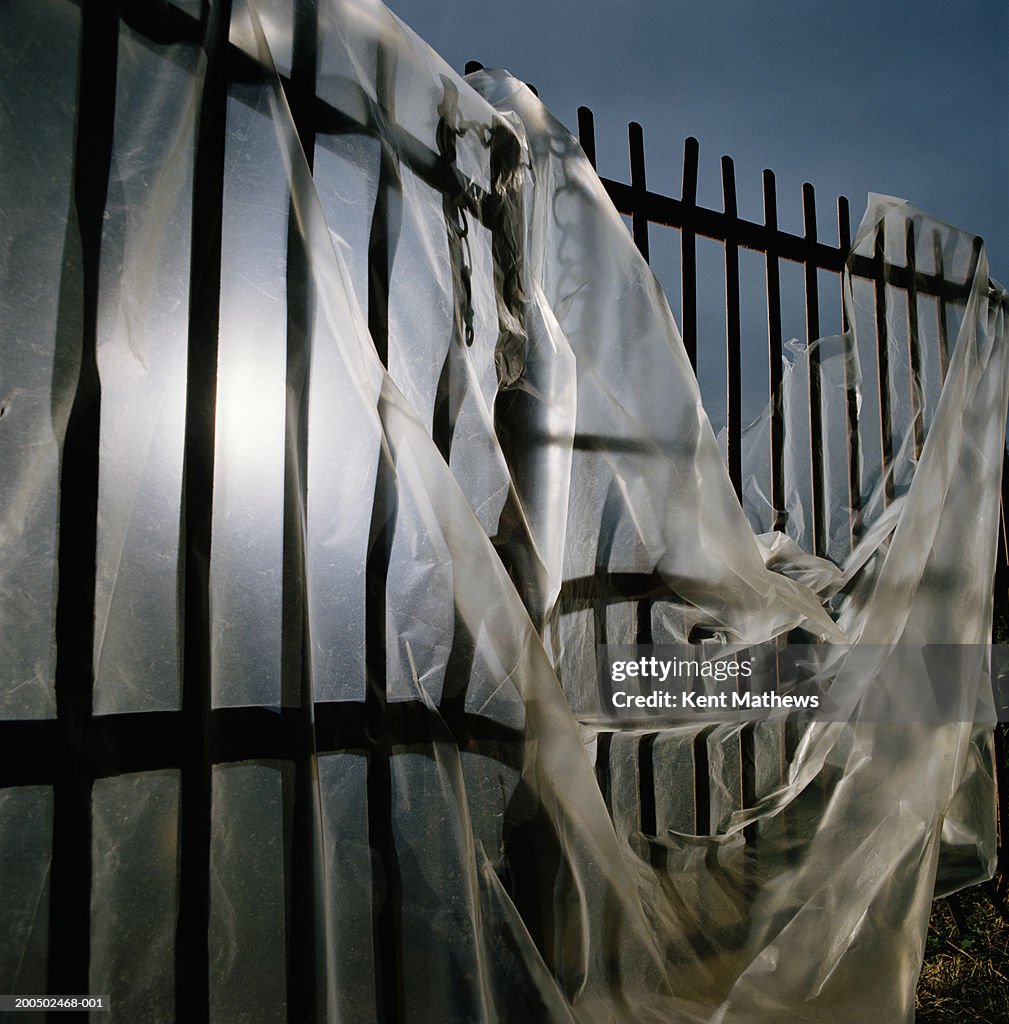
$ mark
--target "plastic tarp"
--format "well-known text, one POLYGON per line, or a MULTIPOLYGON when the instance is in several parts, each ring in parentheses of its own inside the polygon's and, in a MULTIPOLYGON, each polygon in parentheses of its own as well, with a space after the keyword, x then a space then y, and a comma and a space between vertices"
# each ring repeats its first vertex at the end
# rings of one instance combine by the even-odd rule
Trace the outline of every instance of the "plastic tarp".
MULTIPOLYGON (((987 669, 976 661, 947 682, 979 722, 897 722, 861 711, 886 700, 885 678, 915 671, 904 652, 924 643, 981 644, 989 639, 1009 367, 1004 302, 971 238, 893 199, 872 198, 853 248, 901 262, 909 219, 926 265, 939 250, 951 278, 973 275, 955 311, 944 365, 908 365, 908 328, 890 330, 891 366, 912 374, 911 398, 894 400, 892 462, 866 460, 863 534, 852 551, 832 511, 828 560, 809 554, 808 500, 790 484, 787 534, 762 529, 766 416, 743 436, 750 471, 740 506, 666 300, 577 143, 522 84, 498 71, 461 77, 372 0, 321 0, 305 51, 305 5, 269 0, 125 7, 121 21, 60 0, 10 0, 2 6, 2 411, 2 716, 6 724, 54 721, 60 703, 58 606, 72 506, 59 500, 83 400, 98 416, 92 664, 81 667, 90 729, 130 716, 187 714, 199 622, 206 628, 206 705, 221 722, 235 709, 306 710, 309 728, 299 757, 256 750, 250 734, 226 733, 207 767, 204 983, 211 1021, 300 1020, 296 996, 322 1021, 910 1021, 933 891, 984 878, 994 867, 994 807, 987 669), (851 721, 806 723, 788 744, 780 722, 753 729, 754 794, 740 806, 737 725, 615 727, 600 705, 596 643, 634 642, 640 601, 620 581, 647 579, 653 641, 748 645, 801 633, 836 654, 833 684, 851 707, 851 721), (710 776, 706 834, 694 834, 692 750, 703 743, 710 776), (104 123, 87 88, 99 37, 112 61, 104 123), (96 173, 79 133, 103 124, 106 162, 96 173), (201 510, 211 532, 201 578, 191 518, 201 510), (875 661, 846 657, 851 645, 873 645, 875 661), (218 95, 224 137, 210 135, 218 95), (319 101, 304 100, 305 67, 319 101), (201 437, 213 458, 197 466, 201 437)), ((157 770, 130 772, 106 749, 90 767, 90 991, 111 994, 111 1020, 186 1020, 183 936, 192 866, 184 751, 157 770)), ((21 784, 15 772, 0 791, 3 992, 45 991, 55 936, 48 878, 60 835, 53 783, 21 784)), ((826 405, 861 387, 870 300, 848 279, 849 334, 817 343, 826 405)), ((786 461, 808 444, 800 413, 808 352, 795 348, 785 373, 786 461)), ((828 509, 847 508, 843 456, 824 442, 828 509)))

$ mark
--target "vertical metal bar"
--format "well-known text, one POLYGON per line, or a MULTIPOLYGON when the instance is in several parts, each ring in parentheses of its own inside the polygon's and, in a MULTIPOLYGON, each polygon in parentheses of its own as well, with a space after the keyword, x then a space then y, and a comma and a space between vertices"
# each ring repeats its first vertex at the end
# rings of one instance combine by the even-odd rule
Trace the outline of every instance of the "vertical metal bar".
POLYGON ((697 212, 696 202, 699 147, 697 138, 689 137, 684 141, 684 152, 681 197, 683 224, 681 232, 681 325, 683 342, 689 361, 696 374, 697 366, 697 296, 696 241, 695 229, 697 212))
MULTIPOLYGON (((784 721, 776 732, 779 745, 779 779, 782 784, 787 783, 789 769, 798 747, 798 726, 794 719, 790 717, 784 721)), ((798 833, 797 815, 794 808, 790 807, 784 810, 782 817, 782 825, 785 841, 786 861, 791 864, 797 863, 798 851, 795 843, 798 833)), ((782 651, 787 645, 788 635, 780 635, 774 640, 775 675, 776 688, 780 691, 782 683, 782 651)))
POLYGON ((180 907, 175 949, 177 1018, 199 1022, 209 1020, 209 953, 208 946, 211 824, 211 635, 209 600, 216 399, 223 199, 228 87, 225 68, 231 2, 226 0, 207 10, 206 50, 207 62, 195 155, 186 410, 183 471, 184 563, 183 618, 184 642, 182 714, 188 733, 182 768, 181 805, 180 907))
MULTIPOLYGON (((844 257, 846 267, 851 248, 851 236, 849 202, 845 196, 839 196, 837 200, 837 213, 838 245, 844 257)), ((845 296, 845 271, 843 268, 839 278, 839 292, 841 304, 842 331, 847 332, 851 328, 845 296)))
MULTIPOLYGON (((1004 454, 1001 483, 996 566, 995 570, 993 604, 993 630, 1005 630, 1009 625, 1009 525, 1006 512, 1009 495, 1009 460, 1004 454)), ((1009 778, 1003 779, 1000 775, 1000 782, 1009 787, 1009 778)))
POLYGON ((633 197, 632 224, 632 232, 635 243, 646 262, 649 258, 648 225, 646 206, 646 187, 645 164, 642 127, 636 122, 631 122, 628 126, 628 138, 630 165, 630 183, 633 197))
MULTIPOLYGON (((949 357, 948 328, 946 302, 941 286, 937 298, 937 325, 940 384, 944 383, 948 367, 949 357)), ((935 268, 937 276, 944 282, 946 278, 944 264, 944 257, 941 233, 937 228, 933 233, 932 239, 935 268)))
MULTIPOLYGON (((311 666, 311 648, 307 585, 306 542, 308 429, 314 295, 310 269, 311 254, 307 251, 292 195, 288 218, 286 282, 287 318, 282 629, 281 689, 286 704, 298 707, 293 790, 287 797, 292 804, 288 883, 286 998, 288 1021, 313 1021, 324 1002, 320 992, 325 974, 317 970, 315 876, 317 847, 315 734, 311 666)), ((318 53, 318 13, 315 0, 304 0, 294 8, 289 104, 309 172, 314 163, 316 80, 318 53)), ((299 180, 296 172, 291 180, 296 188, 299 180)))
POLYGON ((285 94, 288 100, 295 126, 309 169, 314 165, 316 85, 318 54, 318 0, 299 0, 294 4, 292 30, 292 68, 285 94))
MULTIPOLYGON (((366 594, 365 598, 366 722, 372 743, 368 760, 367 779, 369 844, 374 852, 372 885, 376 1015, 379 1020, 393 1024, 403 1019, 405 1004, 402 955, 402 886, 393 829, 392 770, 392 739, 389 733, 386 648, 388 575, 398 506, 395 470, 383 436, 379 456, 366 563, 366 594)), ((382 145, 378 188, 369 241, 368 318, 370 334, 382 364, 388 367, 389 315, 389 292, 393 260, 400 230, 402 193, 398 160, 390 146, 382 145)), ((379 102, 394 121, 394 68, 388 48, 380 44, 377 59, 376 78, 379 102)))
POLYGON ((739 268, 738 245, 732 236, 736 233, 737 207, 733 163, 730 157, 722 156, 721 167, 724 212, 727 219, 724 257, 725 273, 726 327, 726 374, 727 396, 726 418, 727 436, 727 457, 729 476, 737 496, 741 498, 741 397, 739 268))
MULTIPOLYGON (((386 610, 388 576, 397 510, 397 500, 391 458, 383 441, 376 484, 366 566, 366 716, 368 733, 372 743, 368 759, 367 779, 369 844, 375 854, 373 862, 373 928, 377 1019, 394 1023, 403 1019, 404 995, 402 952, 402 887, 392 825, 392 739, 389 735, 386 650, 387 633, 386 610)), ((372 330, 377 325, 369 314, 372 330)))
POLYGON ((784 430, 782 382, 782 339, 779 258, 777 252, 777 212, 775 179, 772 171, 765 169, 762 176, 764 221, 767 232, 767 248, 765 257, 770 417, 770 487, 772 510, 771 530, 783 530, 786 522, 783 460, 784 430))
POLYGON ((913 220, 908 218, 905 225, 905 256, 908 273, 907 302, 909 383, 913 423, 914 451, 916 459, 920 457, 924 440, 924 423, 922 365, 919 331, 916 273, 916 243, 913 220))
MULTIPOLYGON (((745 809, 754 806, 756 802, 755 738, 753 724, 747 724, 740 730, 739 739, 740 777, 741 808, 745 809)), ((748 832, 748 827, 743 833, 749 842, 755 837, 755 833, 748 832)))
POLYGON ((60 295, 58 343, 78 350, 79 369, 61 453, 59 505, 58 584, 55 614, 55 691, 58 725, 63 741, 54 773, 54 809, 48 931, 48 989, 52 994, 89 992, 92 774, 86 756, 87 733, 92 711, 94 624, 98 503, 101 389, 97 353, 102 236, 114 137, 119 19, 112 5, 86 4, 81 19, 77 130, 74 157, 73 208, 66 238, 67 271, 60 295), (74 222, 79 233, 79 253, 75 251, 74 222))
MULTIPOLYGON (((1009 522, 1006 517, 1009 504, 1009 453, 1004 446, 1001 479, 998 548, 993 606, 993 634, 995 629, 1002 631, 1009 625, 1009 545, 1009 522)), ((1009 817, 1004 813, 1009 807, 1009 767, 1004 759, 1004 745, 996 759, 997 787, 1000 797, 999 863, 1004 865, 1009 854, 1006 847, 1007 830, 1009 826, 1009 817)), ((975 276, 980 255, 980 239, 976 239, 969 281, 975 276)), ((996 742, 1005 741, 1005 726, 996 728, 996 742)), ((1003 303, 1003 316, 1008 311, 1003 303)))
POLYGON ((640 738, 638 746, 639 823, 641 832, 647 836, 655 836, 657 828, 653 750, 658 733, 649 733, 640 738))
POLYGON ((873 258, 873 276, 875 292, 875 321, 876 335, 881 454, 881 468, 884 506, 888 505, 894 497, 892 424, 890 402, 888 333, 886 303, 885 235, 882 222, 875 231, 873 258))
POLYGON ((652 610, 655 602, 649 598, 642 598, 636 604, 636 631, 635 644, 640 645, 649 645, 653 643, 652 622, 652 610))
POLYGON ((577 118, 579 142, 592 167, 596 169, 596 147, 593 115, 591 109, 581 105, 577 111, 577 118))
POLYGON ((696 835, 707 835, 711 833, 710 788, 710 768, 707 743, 712 727, 702 729, 695 735, 692 746, 693 764, 694 828, 696 835))
POLYGON ((802 190, 805 248, 804 270, 806 319, 806 339, 808 355, 811 489, 812 495, 812 537, 814 554, 824 555, 827 549, 828 537, 825 512, 821 379, 821 359, 819 349, 814 345, 820 334, 819 321, 817 267, 815 249, 817 234, 814 188, 810 183, 803 183, 802 190))
POLYGON ((222 231, 222 219, 228 92, 226 58, 231 2, 224 0, 207 8, 205 46, 207 60, 196 147, 193 195, 187 389, 183 461, 184 585, 182 592, 184 639, 182 713, 188 732, 182 760, 181 803, 180 905, 175 950, 177 1019, 202 1023, 209 1019, 209 952, 208 947, 211 822, 211 658, 210 575, 222 231))
POLYGON ((612 739, 612 732, 599 732, 597 739, 595 770, 596 778, 607 809, 612 813, 610 758, 612 739))
POLYGON ((971 258, 968 272, 966 282, 968 286, 972 283, 977 273, 978 266, 983 245, 983 238, 976 236, 972 239, 971 250, 971 258))
MULTIPOLYGON (((753 723, 742 726, 738 736, 739 775, 740 793, 740 809, 746 809, 755 806, 757 799, 756 746, 755 729, 753 723)), ((754 822, 743 827, 743 835, 745 847, 743 865, 743 890, 746 906, 750 905, 756 892, 757 870, 757 827, 754 822)), ((749 683, 741 677, 737 677, 736 690, 741 694, 749 691, 749 683)), ((746 651, 740 652, 737 657, 746 658, 746 651)))
MULTIPOLYGON (((858 353, 854 351, 855 337, 851 330, 845 298, 845 273, 841 272, 840 281, 842 312, 842 328, 846 337, 845 345, 853 347, 844 353, 846 413, 846 433, 848 457, 849 542, 852 548, 862 532, 861 466, 860 438, 858 426, 859 394, 857 382, 854 378, 855 362, 858 353)), ((849 207, 847 199, 842 196, 837 201, 838 233, 839 248, 846 254, 850 253, 851 239, 849 207)))
MULTIPOLYGON (((740 781, 741 809, 753 808, 757 802, 756 769, 756 738, 754 725, 750 723, 742 727, 739 734, 738 742, 740 765, 740 781)), ((758 887, 758 828, 756 823, 751 823, 743 827, 744 844, 743 875, 742 881, 744 897, 747 907, 751 906, 758 887)))
MULTIPOLYGON (((638 744, 639 827, 641 832, 646 838, 655 837, 658 833, 657 819, 654 747, 659 734, 651 733, 641 737, 638 744)), ((666 864, 666 851, 659 843, 649 842, 650 861, 655 868, 663 870, 666 864)))

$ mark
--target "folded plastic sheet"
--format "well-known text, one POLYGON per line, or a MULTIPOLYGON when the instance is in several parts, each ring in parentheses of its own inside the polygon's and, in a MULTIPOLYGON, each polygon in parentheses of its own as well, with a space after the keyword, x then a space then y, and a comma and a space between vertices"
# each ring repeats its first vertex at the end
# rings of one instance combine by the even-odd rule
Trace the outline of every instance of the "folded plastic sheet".
MULTIPOLYGON (((954 864, 940 890, 983 877, 994 868, 994 809, 985 667, 975 664, 948 682, 982 722, 887 723, 885 678, 912 673, 914 644, 982 644, 989 636, 1009 366, 1003 301, 967 237, 893 199, 872 199, 853 247, 902 246, 908 218, 972 278, 939 376, 920 366, 911 407, 896 411, 893 474, 869 463, 863 539, 848 551, 841 518, 831 520, 830 560, 809 554, 808 501, 790 489, 788 535, 756 534, 734 493, 666 300, 576 142, 523 85, 502 72, 459 77, 377 2, 320 1, 314 89, 328 111, 307 154, 277 74, 300 76, 296 5, 235 0, 223 159, 215 407, 200 411, 213 435, 212 539, 208 589, 211 703, 215 709, 340 704, 339 722, 369 721, 352 742, 316 733, 308 800, 291 801, 295 763, 253 754, 216 763, 210 773, 209 1009, 212 1021, 291 1020, 293 842, 311 845, 311 953, 318 1020, 768 1021, 909 1021, 940 860, 954 864), (639 602, 620 588, 647 579, 654 641, 753 644, 801 631, 824 645, 876 644, 878 662, 838 657, 834 683, 851 701, 852 721, 810 723, 791 744, 771 722, 755 730, 753 799, 738 791, 738 725, 615 728, 600 708, 596 643, 634 641, 639 602), (711 776, 705 834, 695 834, 691 751, 701 741, 711 776), (302 618, 299 670, 290 673, 292 606, 302 618)), ((207 61, 201 49, 134 17, 119 24, 112 147, 102 227, 96 327, 101 403, 92 714, 176 713, 183 690, 185 447, 191 347, 193 197, 207 61)), ((80 231, 74 210, 75 73, 82 14, 74 3, 10 1, 1 12, 5 70, 3 294, 3 718, 52 718, 59 462, 81 354, 80 231), (25 191, 44 164, 44 189, 25 191)), ((188 833, 177 770, 126 774, 110 769, 92 787, 91 991, 112 993, 112 1020, 173 1020, 178 1012, 178 865, 188 833)), ((53 789, 11 786, 3 791, 4 991, 43 987, 53 789)), ((865 330, 858 285, 848 285, 850 334, 819 342, 826 398, 859 380, 865 330)), ((789 452, 809 443, 798 426, 805 353, 797 351, 784 388, 789 452)), ((843 476, 827 452, 828 508, 844 507, 843 476)), ((760 522, 758 469, 743 494, 752 520, 760 522)), ((890 334, 894 366, 909 348, 896 325, 890 334)))

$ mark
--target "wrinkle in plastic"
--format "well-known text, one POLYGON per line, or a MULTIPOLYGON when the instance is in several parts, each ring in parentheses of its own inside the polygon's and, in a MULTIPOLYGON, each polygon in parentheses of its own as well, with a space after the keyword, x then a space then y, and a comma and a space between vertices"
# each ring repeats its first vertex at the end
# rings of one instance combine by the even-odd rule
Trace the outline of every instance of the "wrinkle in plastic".
MULTIPOLYGON (((308 164, 276 73, 293 62, 293 22, 284 4, 235 2, 230 38, 261 70, 229 88, 225 153, 210 610, 214 707, 343 701, 369 708, 409 704, 424 727, 373 748, 316 753, 311 821, 319 1019, 373 1022, 394 1002, 404 1020, 684 1021, 909 1021, 932 895, 985 876, 995 863, 990 734, 981 723, 891 724, 856 709, 886 701, 886 674, 913 671, 901 644, 982 643, 989 637, 1008 369, 1004 296, 990 287, 982 252, 939 367, 926 362, 907 401, 895 393, 893 481, 866 455, 864 535, 853 551, 832 512, 827 560, 809 554, 809 516, 795 487, 788 493, 789 535, 755 535, 732 488, 668 304, 576 142, 525 87, 503 72, 460 77, 373 0, 320 2, 317 94, 349 121, 318 135, 308 164), (654 641, 756 644, 801 629, 824 645, 879 644, 877 664, 837 657, 834 685, 851 701, 852 721, 809 724, 790 740, 775 722, 754 727, 755 798, 744 809, 738 770, 739 726, 661 725, 648 732, 605 725, 597 683, 596 642, 633 642, 637 608, 591 589, 626 574, 652 578, 660 592, 649 622, 654 641), (285 688, 285 574, 292 543, 303 567, 305 690, 285 688), (372 770, 378 757, 388 758, 389 842, 384 854, 371 844, 372 770), (698 818, 691 781, 697 744, 709 769, 708 805, 698 818), (377 934, 389 904, 397 921, 392 940, 377 934)), ((193 153, 205 61, 191 44, 154 42, 121 27, 113 183, 103 244, 99 339, 102 405, 94 707, 97 714, 179 707, 178 569, 193 153)), ((5 718, 51 716, 52 593, 33 574, 54 572, 55 452, 62 440, 75 351, 21 277, 58 280, 79 245, 66 220, 74 100, 67 66, 45 65, 52 193, 39 193, 33 226, 5 238, 4 523, 29 523, 41 561, 24 561, 25 526, 4 532, 5 718)), ((213 768, 209 993, 214 1021, 288 1018, 283 976, 292 766, 255 761, 213 768)), ((178 846, 174 773, 104 779, 95 792, 93 895, 118 918, 93 921, 93 981, 113 991, 113 1018, 172 1019, 173 882, 178 846)), ((955 265, 972 248, 966 236, 894 199, 872 197, 853 249, 902 246, 907 219, 955 265)), ((33 894, 47 857, 47 789, 5 799, 5 860, 33 894)), ((860 377, 866 319, 848 278, 849 334, 818 341, 827 407, 860 377)), ((78 9, 52 1, 6 6, 2 18, 21 35, 44 23, 72 50, 78 9)), ((14 985, 41 938, 22 898, 10 904, 3 970, 14 985)), ((786 454, 805 441, 798 412, 808 352, 792 348, 785 374, 786 454)), ((987 676, 977 665, 949 682, 984 719, 987 676)), ((846 465, 826 450, 827 508, 846 507, 846 465)), ((5 212, 22 208, 18 174, 2 179, 5 212)), ((756 522, 763 494, 754 471, 743 497, 756 522)), ((753 466, 765 441, 758 422, 743 440, 753 466)), ((909 347, 895 320, 890 334, 895 367, 909 347)), ((37 140, 27 122, 4 130, 37 140)))

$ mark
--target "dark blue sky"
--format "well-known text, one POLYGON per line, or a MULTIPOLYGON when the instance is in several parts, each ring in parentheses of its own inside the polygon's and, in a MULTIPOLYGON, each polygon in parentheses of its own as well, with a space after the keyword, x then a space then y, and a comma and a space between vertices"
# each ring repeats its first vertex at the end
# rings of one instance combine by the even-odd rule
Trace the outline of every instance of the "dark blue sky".
POLYGON ((833 238, 833 197, 847 194, 856 226, 869 191, 900 195, 934 215, 987 238, 994 277, 1009 280, 1009 3, 1003 0, 918 0, 914 3, 810 0, 586 0, 390 0, 389 6, 456 68, 470 58, 507 69, 537 86, 544 102, 571 127, 579 104, 589 105, 596 114, 601 173, 627 179, 625 122, 635 119, 644 125, 649 186, 678 195, 682 138, 693 134, 701 141, 700 198, 708 206, 721 204, 718 159, 724 152, 734 157, 741 215, 760 218, 760 171, 769 166, 777 173, 780 223, 790 230, 801 228, 800 185, 809 180, 818 188, 822 234, 833 238))
MULTIPOLYGON (((599 169, 603 175, 628 181, 626 122, 637 119, 644 127, 648 185, 655 190, 679 196, 684 136, 700 139, 699 202, 721 209, 720 156, 734 157, 740 216, 762 221, 761 170, 768 166, 777 174, 779 226, 801 233, 801 184, 808 180, 817 188, 819 237, 836 243, 836 196, 849 197, 853 232, 860 220, 870 191, 900 196, 935 216, 986 238, 992 277, 1009 286, 1009 0, 842 0, 503 0, 387 0, 390 7, 458 70, 471 58, 491 67, 503 67, 539 88, 540 98, 571 128, 581 103, 595 112, 599 169)), ((698 299, 699 376, 705 405, 717 432, 725 420, 723 253, 719 245, 698 241, 698 299)), ((743 251, 741 266, 745 422, 766 404, 766 326, 762 260, 743 251)), ((678 255, 675 232, 651 228, 651 263, 679 320, 678 255)), ((784 338, 805 336, 801 268, 782 264, 782 325, 784 338)), ((821 334, 840 331, 840 306, 836 278, 821 281, 821 334)))

